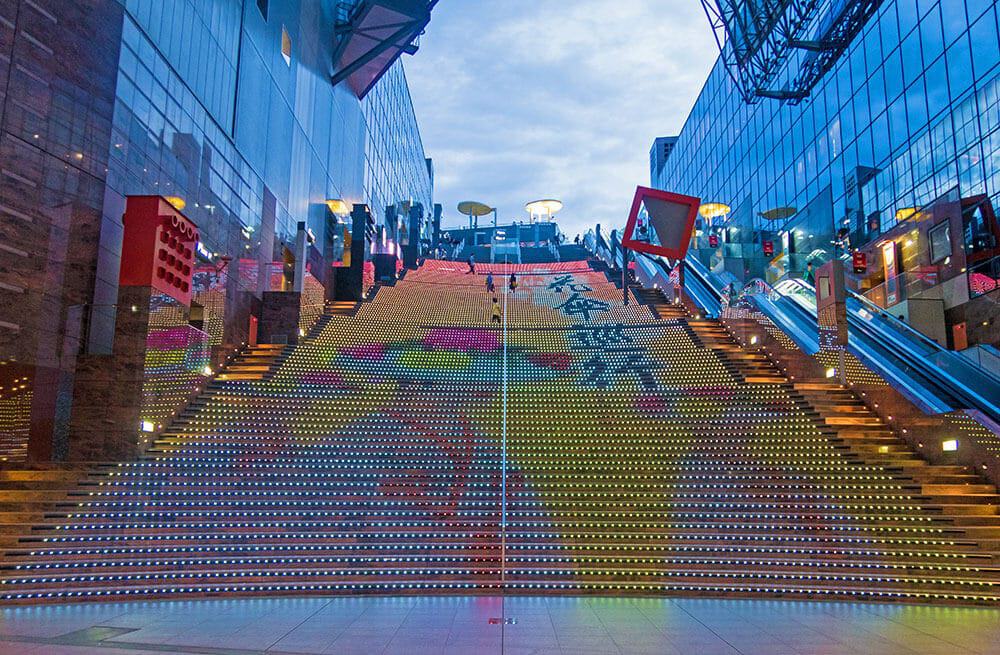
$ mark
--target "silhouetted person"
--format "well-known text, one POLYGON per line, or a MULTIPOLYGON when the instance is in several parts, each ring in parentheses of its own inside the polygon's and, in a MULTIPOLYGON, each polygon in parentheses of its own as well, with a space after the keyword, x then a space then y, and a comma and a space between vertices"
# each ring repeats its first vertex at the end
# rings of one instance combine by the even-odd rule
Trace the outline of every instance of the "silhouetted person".
POLYGON ((518 284, 516 274, 512 273, 509 280, 509 288, 512 293, 516 290, 518 284))
POLYGON ((486 279, 486 288, 489 294, 495 292, 495 285, 493 277, 491 272, 489 272, 486 279))
POLYGON ((474 254, 470 254, 468 260, 469 271, 467 272, 470 274, 475 274, 475 259, 474 254))

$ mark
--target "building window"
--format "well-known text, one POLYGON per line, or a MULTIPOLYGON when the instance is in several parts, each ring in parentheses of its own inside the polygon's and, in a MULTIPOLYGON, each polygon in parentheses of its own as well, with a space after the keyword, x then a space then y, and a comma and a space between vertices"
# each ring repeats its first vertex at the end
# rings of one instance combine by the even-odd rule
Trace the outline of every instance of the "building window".
POLYGON ((281 44, 281 49, 282 55, 287 65, 291 64, 292 45, 291 40, 286 28, 283 25, 282 29, 281 44))
POLYGON ((269 0, 257 0, 257 6, 261 14, 265 21, 267 20, 268 16, 268 8, 269 0))

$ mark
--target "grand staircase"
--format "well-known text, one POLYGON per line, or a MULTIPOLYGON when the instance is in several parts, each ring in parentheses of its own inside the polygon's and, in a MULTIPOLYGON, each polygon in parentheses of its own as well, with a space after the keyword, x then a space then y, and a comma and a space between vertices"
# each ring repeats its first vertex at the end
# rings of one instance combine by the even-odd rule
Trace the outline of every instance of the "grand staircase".
POLYGON ((473 276, 462 263, 430 261, 360 307, 331 309, 301 343, 280 352, 259 376, 217 378, 141 459, 50 478, 43 484, 2 478, 5 517, 0 596, 6 601, 280 594, 529 593, 662 594, 891 600, 996 604, 1000 597, 998 495, 966 468, 928 465, 848 391, 833 383, 805 384, 786 379, 763 355, 742 350, 716 321, 694 318, 656 293, 630 289, 630 304, 622 306, 622 290, 586 262, 478 267, 473 276), (512 270, 520 277, 517 291, 503 298, 507 332, 493 324, 483 278, 492 269, 500 285, 512 270))

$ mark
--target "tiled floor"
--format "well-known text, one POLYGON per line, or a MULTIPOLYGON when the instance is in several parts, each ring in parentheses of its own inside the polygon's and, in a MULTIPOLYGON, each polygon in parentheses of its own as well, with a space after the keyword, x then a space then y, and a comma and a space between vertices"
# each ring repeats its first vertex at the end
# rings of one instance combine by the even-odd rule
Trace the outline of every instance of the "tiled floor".
POLYGON ((689 599, 508 598, 502 606, 500 598, 294 598, 57 605, 0 609, 0 654, 67 655, 162 653, 214 655, 396 653, 419 655, 424 653, 515 654, 569 653, 786 655, 795 653, 964 655, 970 653, 995 653, 1000 639, 1000 609, 851 604, 839 603, 689 599), (490 624, 490 619, 505 616, 516 621, 513 625, 490 624))

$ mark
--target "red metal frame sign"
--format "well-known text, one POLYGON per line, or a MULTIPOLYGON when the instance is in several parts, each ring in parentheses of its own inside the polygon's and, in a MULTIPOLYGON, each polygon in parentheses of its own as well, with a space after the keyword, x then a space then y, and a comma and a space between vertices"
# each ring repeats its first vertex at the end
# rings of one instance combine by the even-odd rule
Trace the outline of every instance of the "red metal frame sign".
MULTIPOLYGON (((670 259, 681 259, 686 255, 700 206, 700 198, 683 195, 639 186, 636 191, 632 206, 622 239, 622 246, 628 249, 666 257, 670 259), (634 236, 640 212, 647 200, 681 206, 685 210, 682 228, 675 243, 655 245, 645 241, 636 240, 634 236)), ((650 211, 650 227, 652 230, 655 218, 650 211)))

